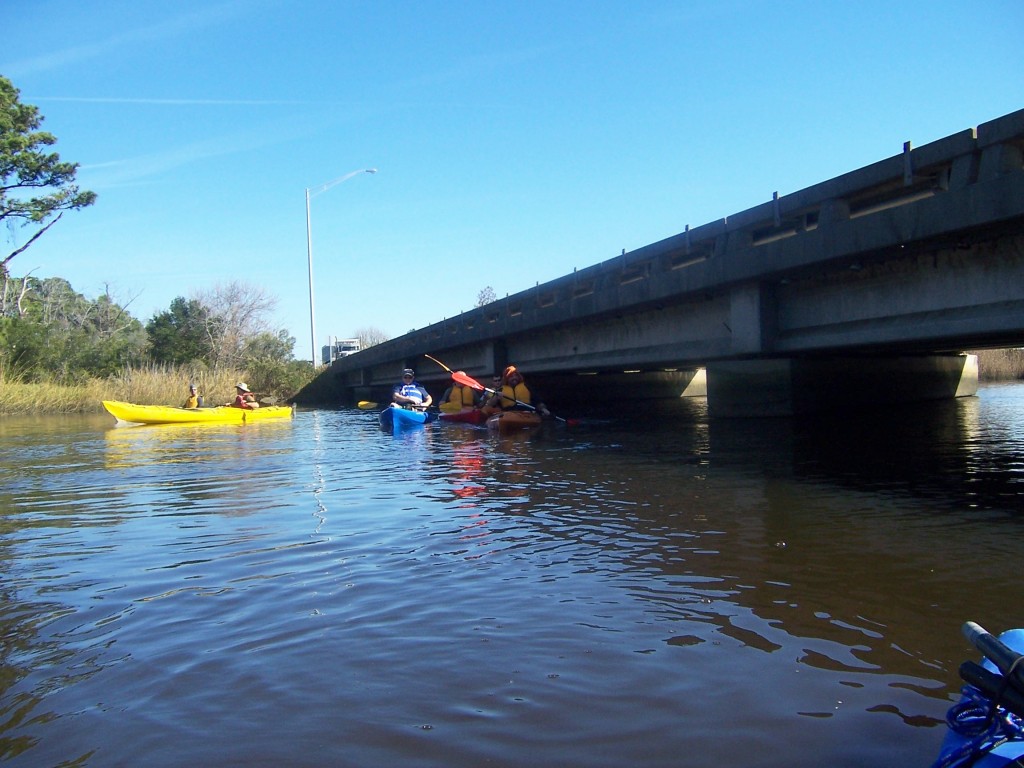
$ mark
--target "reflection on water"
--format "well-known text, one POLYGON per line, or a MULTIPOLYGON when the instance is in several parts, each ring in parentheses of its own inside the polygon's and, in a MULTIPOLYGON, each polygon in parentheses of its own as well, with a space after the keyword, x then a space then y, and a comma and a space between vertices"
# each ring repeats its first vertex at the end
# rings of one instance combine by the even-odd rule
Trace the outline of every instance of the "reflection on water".
POLYGON ((434 424, 393 434, 380 430, 374 412, 300 411, 293 422, 120 428, 92 418, 0 419, 0 628, 5 639, 0 694, 0 757, 12 765, 647 765, 928 765, 936 752, 958 665, 970 652, 957 630, 969 618, 997 630, 1016 624, 1024 473, 1024 386, 987 387, 975 398, 847 419, 708 421, 702 400, 589 417, 580 426, 500 437, 467 425, 434 424))
POLYGON ((275 422, 270 421, 246 425, 194 424, 112 427, 104 431, 106 446, 104 480, 107 498, 127 515, 137 504, 152 514, 184 515, 220 511, 230 514, 251 514, 265 510, 264 493, 272 493, 289 473, 288 438, 293 425, 289 421, 275 422), (140 493, 139 479, 152 493, 140 493))

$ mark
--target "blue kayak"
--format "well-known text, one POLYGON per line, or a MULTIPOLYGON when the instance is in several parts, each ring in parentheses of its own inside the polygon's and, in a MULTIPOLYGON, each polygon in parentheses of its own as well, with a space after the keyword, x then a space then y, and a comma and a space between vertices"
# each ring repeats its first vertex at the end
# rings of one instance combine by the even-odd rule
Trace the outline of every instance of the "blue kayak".
POLYGON ((973 622, 966 622, 963 633, 983 655, 982 664, 968 661, 960 665, 959 675, 965 682, 959 700, 949 709, 946 718, 948 728, 934 768, 995 768, 1021 765, 1024 758, 1024 647, 1024 629, 1015 629, 1004 632, 997 638, 973 622))
POLYGON ((381 426, 385 428, 395 430, 407 427, 422 425, 436 420, 438 414, 420 410, 407 409, 396 405, 392 405, 380 412, 379 419, 381 426))

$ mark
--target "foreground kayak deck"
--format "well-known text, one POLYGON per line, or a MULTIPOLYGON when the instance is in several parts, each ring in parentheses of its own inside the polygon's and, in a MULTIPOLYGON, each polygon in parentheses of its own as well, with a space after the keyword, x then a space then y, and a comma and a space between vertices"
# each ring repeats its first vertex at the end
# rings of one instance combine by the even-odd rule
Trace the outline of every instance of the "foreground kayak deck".
POLYGON ((252 421, 289 418, 293 415, 293 409, 288 406, 267 406, 252 410, 224 406, 189 409, 168 406, 150 405, 140 405, 118 401, 103 401, 104 408, 119 421, 140 424, 226 423, 240 424, 252 421))

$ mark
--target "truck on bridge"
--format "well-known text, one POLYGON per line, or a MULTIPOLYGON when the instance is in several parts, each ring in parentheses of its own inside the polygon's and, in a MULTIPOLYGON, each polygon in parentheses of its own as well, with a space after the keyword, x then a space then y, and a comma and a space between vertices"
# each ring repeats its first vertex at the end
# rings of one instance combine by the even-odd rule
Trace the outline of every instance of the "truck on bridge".
POLYGON ((342 358, 360 351, 361 347, 360 339, 356 338, 344 339, 334 338, 333 342, 322 347, 322 362, 327 365, 331 364, 335 360, 342 358))

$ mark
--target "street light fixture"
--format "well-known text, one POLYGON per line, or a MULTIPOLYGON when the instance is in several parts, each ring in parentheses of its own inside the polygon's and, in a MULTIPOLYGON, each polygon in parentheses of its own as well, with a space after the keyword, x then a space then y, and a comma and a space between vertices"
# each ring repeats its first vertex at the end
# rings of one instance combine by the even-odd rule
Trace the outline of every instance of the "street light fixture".
POLYGON ((309 292, 311 335, 311 359, 314 369, 317 367, 314 291, 311 231, 310 199, 351 178, 362 173, 376 174, 377 168, 355 170, 341 177, 312 188, 305 188, 307 235, 308 271, 309 279, 309 292))

